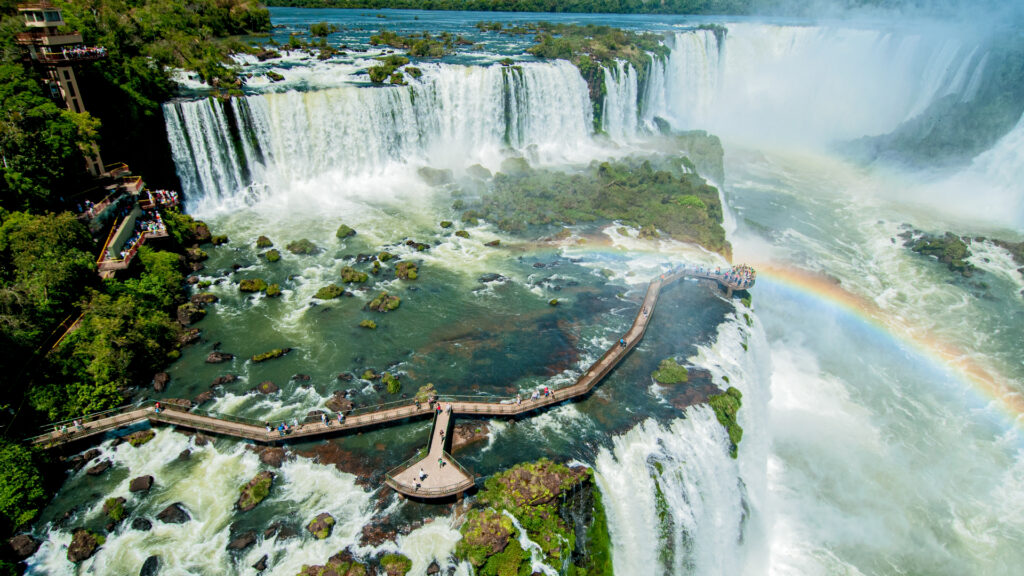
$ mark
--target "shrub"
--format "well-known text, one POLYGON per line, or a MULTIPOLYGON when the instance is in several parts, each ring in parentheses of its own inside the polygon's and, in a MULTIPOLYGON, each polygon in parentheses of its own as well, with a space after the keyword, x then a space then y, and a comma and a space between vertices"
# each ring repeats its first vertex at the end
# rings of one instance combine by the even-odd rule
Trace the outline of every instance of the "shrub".
POLYGON ((318 290, 314 297, 315 299, 327 300, 336 298, 340 296, 344 293, 344 288, 332 283, 318 290))
POLYGON ((239 290, 246 293, 261 292, 266 290, 268 286, 264 280, 259 278, 253 279, 244 279, 239 282, 239 290))

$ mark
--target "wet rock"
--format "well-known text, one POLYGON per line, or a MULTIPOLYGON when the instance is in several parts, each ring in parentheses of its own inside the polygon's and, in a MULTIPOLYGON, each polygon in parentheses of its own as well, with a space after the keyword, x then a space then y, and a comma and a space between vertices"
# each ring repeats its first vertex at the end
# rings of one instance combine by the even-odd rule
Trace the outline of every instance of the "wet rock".
POLYGON ((261 572, 267 568, 268 555, 264 554, 257 562, 252 565, 252 567, 259 572, 261 572))
POLYGON ((179 344, 182 346, 188 345, 194 343, 200 339, 201 333, 200 329, 194 328, 190 328, 192 329, 183 330, 180 335, 178 339, 179 344))
POLYGON ((264 532, 264 538, 267 539, 276 536, 278 540, 286 540, 298 536, 298 531, 293 526, 280 522, 275 522, 268 527, 264 532))
POLYGON ((284 448, 278 447, 267 447, 259 452, 259 459, 262 464, 276 468, 281 468, 282 465, 287 456, 284 448))
POLYGON ((176 459, 180 461, 186 461, 190 459, 191 455, 191 451, 190 449, 186 449, 179 453, 179 454, 176 459))
POLYGON ((198 276, 193 276, 186 277, 186 284, 191 285, 193 285, 198 284, 200 280, 198 276))
POLYGON ((545 268, 546 265, 543 263, 539 262, 535 262, 533 265, 534 268, 539 268, 537 269, 544 268, 545 268))
POLYGON ((28 534, 19 534, 10 539, 8 542, 16 558, 21 559, 27 558, 33 555, 39 547, 40 543, 28 534))
POLYGON ((355 561, 352 555, 347 549, 329 558, 325 566, 316 565, 314 566, 303 566, 303 570, 296 576, 326 576, 330 575, 345 576, 352 576, 372 573, 366 565, 355 561))
POLYGON ((428 575, 438 574, 440 571, 440 567, 436 561, 432 561, 428 567, 426 573, 428 575))
POLYGON ((155 431, 151 429, 148 429, 142 430, 127 435, 122 438, 126 441, 133 447, 138 447, 147 443, 155 437, 155 431))
POLYGON ((360 546, 367 546, 376 547, 388 541, 393 541, 398 534, 394 529, 385 526, 384 522, 372 522, 363 527, 360 542, 360 546))
POLYGON ((160 568, 160 560, 159 556, 154 555, 148 557, 144 562, 139 574, 139 576, 157 576, 160 568))
POLYGON ((258 393, 265 394, 272 394, 277 392, 281 389, 271 381, 264 381, 257 385, 253 390, 258 393))
POLYGON ((148 492, 152 486, 154 479, 150 474, 132 479, 129 486, 129 491, 133 493, 138 492, 148 492))
POLYGON ((197 406, 213 400, 214 396, 213 391, 207 390, 197 395, 193 402, 197 406))
POLYGON ((272 472, 266 471, 261 471, 244 486, 241 489, 241 493, 235 507, 240 511, 244 512, 253 509, 268 496, 274 480, 275 476, 272 472))
POLYGON ((207 363, 215 364, 229 361, 235 358, 233 354, 216 351, 212 351, 206 359, 207 363))
POLYGON ((170 375, 165 372, 160 372, 155 375, 153 379, 153 388, 156 393, 161 393, 165 390, 170 379, 170 375))
POLYGON ((482 275, 478 278, 478 282, 483 283, 495 282, 496 281, 502 282, 507 281, 507 278, 500 274, 496 273, 488 273, 482 275))
POLYGON ((102 453, 99 450, 94 448, 80 455, 76 455, 68 458, 66 462, 71 466, 72 470, 77 471, 81 470, 85 465, 87 463, 97 457, 102 453))
POLYGON ((93 476, 97 476, 103 473, 111 467, 112 463, 108 460, 104 460, 86 470, 86 474, 93 476))
POLYGON ((297 381, 307 382, 311 380, 311 376, 306 374, 296 374, 292 376, 292 380, 297 381))
POLYGON ((206 314, 206 310, 194 303, 190 302, 181 305, 177 308, 176 317, 178 322, 184 326, 188 326, 195 323, 204 318, 206 314))
POLYGON ((132 521, 131 526, 132 529, 140 531, 149 531, 152 527, 151 521, 143 517, 137 517, 132 521))
POLYGON ((238 380, 238 376, 233 374, 226 374, 226 375, 215 378, 211 384, 211 388, 216 386, 220 386, 236 382, 238 380))
POLYGON ((207 224, 197 220, 194 231, 194 235, 196 242, 201 244, 212 241, 212 236, 207 224))
POLYGON ((485 243, 484 245, 488 247, 496 247, 500 246, 500 240, 496 239, 485 243))
POLYGON ((346 398, 347 392, 343 390, 339 390, 334 392, 333 396, 325 403, 326 408, 331 411, 334 412, 350 413, 354 407, 354 403, 350 400, 346 398))
POLYGON ((173 503, 167 507, 156 516, 157 519, 164 523, 171 524, 181 524, 191 520, 190 516, 181 503, 173 503))
POLYGON ((335 520, 329 513, 324 512, 315 517, 307 526, 307 530, 316 538, 322 540, 327 538, 332 532, 335 520))
POLYGON ((345 372, 347 373, 342 373, 338 374, 337 379, 340 381, 351 381, 355 379, 355 375, 345 372))
POLYGON ((76 563, 82 562, 92 556, 99 546, 99 541, 97 535, 85 529, 80 528, 74 532, 72 540, 68 546, 67 557, 69 561, 76 563))
POLYGON ((241 551, 253 545, 256 540, 256 530, 249 530, 231 540, 227 546, 227 550, 232 551, 241 551))
POLYGON ((212 293, 206 292, 195 294, 190 298, 190 302, 194 304, 201 305, 210 304, 215 303, 219 301, 219 297, 212 293))

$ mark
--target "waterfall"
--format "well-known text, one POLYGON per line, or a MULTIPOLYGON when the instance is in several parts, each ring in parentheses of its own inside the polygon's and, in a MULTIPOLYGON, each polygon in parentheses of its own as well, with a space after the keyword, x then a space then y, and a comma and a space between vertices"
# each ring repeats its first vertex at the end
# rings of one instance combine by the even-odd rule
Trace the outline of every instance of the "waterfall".
POLYGON ((603 104, 602 117, 602 127, 609 136, 616 140, 622 140, 632 138, 637 134, 638 124, 638 85, 637 72, 630 63, 618 60, 614 70, 607 67, 603 68, 606 93, 603 104))
POLYGON ((922 113, 936 99, 952 95, 968 102, 978 91, 987 60, 987 51, 967 44, 957 35, 926 30, 904 31, 816 26, 784 26, 755 23, 732 23, 721 42, 711 30, 680 31, 666 39, 672 50, 666 62, 656 62, 646 81, 642 118, 649 127, 656 116, 666 119, 677 129, 705 129, 720 135, 772 142, 821 143, 889 132, 899 124, 922 113))
POLYGON ((305 180, 329 172, 357 175, 385 173, 394 164, 465 165, 500 156, 508 150, 542 160, 570 154, 591 138, 592 110, 586 84, 575 67, 565 60, 548 63, 526 63, 509 67, 496 65, 485 67, 436 64, 423 65, 423 78, 403 87, 361 87, 354 85, 304 92, 265 93, 224 101, 213 99, 172 102, 164 105, 165 120, 178 173, 187 198, 229 197, 250 186, 284 187, 297 180, 305 180))

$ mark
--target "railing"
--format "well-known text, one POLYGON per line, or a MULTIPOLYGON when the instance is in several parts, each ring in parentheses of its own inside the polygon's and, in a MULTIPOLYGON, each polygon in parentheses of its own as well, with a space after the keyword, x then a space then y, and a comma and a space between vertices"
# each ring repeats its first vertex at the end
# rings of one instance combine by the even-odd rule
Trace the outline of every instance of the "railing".
POLYGON ((85 425, 98 421, 111 418, 145 408, 154 402, 148 401, 137 403, 84 415, 79 417, 55 422, 39 427, 49 431, 24 439, 29 443, 40 443, 48 439, 57 440, 72 440, 78 438, 82 438, 125 425, 127 422, 123 420, 113 420, 101 426, 90 427, 85 425), (82 429, 75 426, 76 419, 82 424, 82 429))
POLYGON ((419 462, 423 460, 423 456, 417 454, 392 469, 385 474, 385 482, 395 490, 405 494, 417 496, 433 496, 437 497, 456 494, 464 491, 475 484, 474 474, 452 457, 446 450, 443 455, 450 464, 455 466, 463 474, 464 479, 457 482, 438 487, 421 487, 417 489, 398 480, 398 476, 419 462))

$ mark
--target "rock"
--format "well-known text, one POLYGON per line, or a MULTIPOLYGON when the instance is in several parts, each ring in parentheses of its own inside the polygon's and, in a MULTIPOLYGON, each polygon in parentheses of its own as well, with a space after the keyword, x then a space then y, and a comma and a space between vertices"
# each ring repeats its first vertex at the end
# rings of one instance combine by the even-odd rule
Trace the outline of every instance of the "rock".
POLYGON ((483 283, 498 282, 502 282, 507 281, 507 278, 500 274, 494 273, 489 273, 481 275, 478 279, 478 282, 483 283))
POLYGON ((153 555, 146 558, 138 576, 157 576, 160 568, 160 560, 159 556, 153 555))
POLYGON ((170 378, 169 374, 165 372, 160 372, 155 375, 153 379, 153 387, 155 392, 161 393, 165 390, 170 378))
POLYGON ((429 186, 440 186, 453 182, 454 178, 452 170, 448 169, 438 169, 424 166, 417 169, 418 174, 429 186))
POLYGON ((191 297, 190 301, 192 304, 201 305, 210 304, 218 302, 219 298, 214 294, 207 292, 195 294, 191 297))
POLYGON ((391 541, 395 539, 397 532, 389 526, 385 527, 387 523, 383 522, 372 522, 366 525, 362 529, 362 535, 360 541, 360 546, 366 546, 377 547, 387 541, 391 541))
POLYGON ((206 310, 194 303, 189 302, 179 306, 177 309, 177 321, 182 325, 187 326, 199 321, 206 315, 206 310))
POLYGON ((398 296, 390 295, 386 292, 381 292, 367 305, 369 309, 384 313, 390 311, 397 309, 400 306, 401 300, 398 296))
POLYGON ((350 237, 355 235, 356 231, 347 225, 342 223, 336 231, 336 238, 342 239, 350 237))
POLYGON ((304 566, 297 576, 361 576, 370 573, 367 566, 354 560, 351 554, 347 549, 330 558, 325 566, 316 565, 314 566, 304 566))
POLYGON ((226 362, 232 360, 235 355, 218 351, 212 351, 206 359, 206 363, 216 364, 226 362))
POLYGON ((284 448, 278 447, 267 447, 259 452, 259 459, 264 464, 276 468, 281 468, 282 465, 287 456, 284 448))
POLYGON ((143 517, 137 517, 132 521, 131 526, 132 529, 140 531, 149 531, 152 527, 151 521, 143 517))
POLYGON ((193 268, 200 262, 208 258, 208 254, 204 251, 197 247, 186 248, 186 256, 187 260, 193 263, 193 268))
POLYGON ((256 530, 250 530, 231 540, 227 546, 227 550, 232 551, 241 551, 253 545, 256 540, 256 530))
POLYGON ((124 440, 134 447, 139 447, 150 441, 155 435, 155 431, 151 429, 147 429, 132 433, 124 437, 124 440))
POLYGON ((388 553, 384 555, 380 560, 380 565, 386 572, 387 576, 405 576, 411 568, 412 563, 409 558, 401 554, 388 553))
POLYGON ((540 262, 535 262, 532 266, 539 269, 541 268, 545 268, 546 265, 544 263, 540 262))
POLYGON ((186 284, 190 285, 194 285, 199 283, 200 281, 199 277, 197 276, 189 276, 186 280, 186 284))
POLYGON ((342 390, 334 392, 333 396, 325 403, 326 408, 333 412, 350 413, 354 406, 354 403, 346 397, 346 392, 342 390))
POLYGON ((104 460, 86 470, 86 474, 93 476, 97 476, 101 474, 110 468, 113 464, 108 460, 104 460))
POLYGON ((311 376, 306 374, 303 374, 299 373, 301 374, 296 374, 292 376, 292 380, 296 381, 300 381, 307 382, 311 380, 311 376))
POLYGON ((233 374, 229 374, 215 378, 213 382, 211 383, 211 387, 221 386, 227 384, 232 383, 238 380, 238 376, 233 374))
POLYGON ((93 448, 83 454, 74 456, 68 459, 67 461, 71 466, 74 471, 80 471, 85 465, 85 464, 92 460, 101 454, 98 449, 93 448))
POLYGON ((256 392, 263 394, 272 394, 277 392, 281 389, 271 381, 264 381, 257 385, 253 390, 256 392))
POLYGON ((93 555, 100 544, 99 537, 95 534, 85 529, 80 528, 74 532, 72 540, 68 546, 67 557, 71 562, 78 563, 87 559, 93 555))
POLYGON ((212 237, 211 233, 208 227, 204 222, 196 221, 196 224, 194 232, 195 239, 199 244, 210 242, 212 237))
POLYGON ((428 575, 438 574, 440 571, 440 567, 436 561, 432 561, 428 567, 426 573, 428 575))
POLYGON ((253 279, 244 279, 240 281, 238 287, 240 292, 247 293, 263 292, 267 289, 268 285, 263 279, 259 278, 253 279))
POLYGON ((199 340, 201 335, 201 330, 194 328, 191 329, 183 330, 180 335, 178 339, 179 345, 183 346, 191 344, 199 340))
POLYGON ((164 523, 171 524, 181 524, 191 520, 190 516, 181 503, 173 503, 167 507, 156 516, 157 519, 164 523))
POLYGON ((500 240, 496 239, 485 243, 484 245, 488 247, 496 247, 500 246, 500 240))
POLYGON ((129 486, 129 491, 133 493, 138 492, 148 492, 152 486, 154 479, 150 474, 132 479, 129 486))
POLYGON ((289 539, 298 536, 298 532, 293 526, 280 522, 275 522, 268 527, 264 532, 264 538, 267 539, 276 535, 276 537, 279 541, 289 539))
POLYGON ((102 510, 105 515, 115 524, 121 521, 127 513, 124 507, 126 500, 124 497, 115 497, 113 498, 108 498, 104 503, 102 510))
POLYGON ((294 241, 286 245, 286 249, 294 254, 301 255, 308 255, 315 254, 320 251, 317 246, 307 239, 299 239, 301 240, 294 241))
POLYGON ((257 238, 256 245, 257 248, 268 248, 273 246, 272 241, 267 237, 262 235, 257 238))
POLYGON ((330 514, 325 512, 318 515, 307 525, 307 530, 316 538, 322 540, 327 538, 331 534, 335 520, 330 514))
POLYGON ((339 373, 337 377, 338 381, 351 381, 355 379, 354 375, 350 373, 339 373))
POLYGON ((454 234, 454 235, 462 238, 467 239, 470 237, 469 233, 465 230, 457 230, 454 234))
POLYGON ((181 452, 179 454, 176 458, 176 460, 181 461, 186 461, 190 459, 191 455, 191 449, 186 448, 181 452))
POLYGON ((193 402, 197 406, 213 400, 214 396, 213 391, 207 390, 197 395, 193 402))
POLYGON ((405 280, 415 280, 418 276, 418 268, 416 264, 412 262, 399 262, 395 267, 395 271, 396 277, 405 280))
POLYGON ((236 504, 237 509, 243 512, 251 510, 268 496, 274 480, 275 476, 272 472, 266 471, 261 471, 239 490, 241 493, 236 504))
POLYGON ((268 555, 264 554, 256 563, 251 566, 260 573, 267 568, 268 555))
POLYGON ((252 363, 259 363, 278 358, 289 353, 293 349, 289 347, 281 348, 271 350, 263 353, 257 354, 251 357, 252 363))
POLYGON ((359 283, 366 282, 369 276, 364 272, 360 272, 349 266, 345 266, 341 268, 340 275, 343 283, 359 283))
POLYGON ((8 541, 11 548, 16 558, 20 560, 27 558, 33 555, 39 547, 40 543, 28 534, 20 534, 15 536, 8 541))

